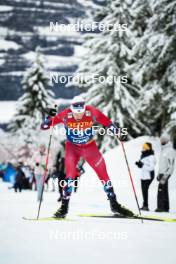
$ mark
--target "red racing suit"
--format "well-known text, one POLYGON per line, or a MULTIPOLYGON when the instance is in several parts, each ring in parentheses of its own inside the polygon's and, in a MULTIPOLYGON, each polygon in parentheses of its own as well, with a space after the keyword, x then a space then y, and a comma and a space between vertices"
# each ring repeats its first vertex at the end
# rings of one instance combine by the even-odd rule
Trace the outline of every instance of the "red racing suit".
POLYGON ((50 119, 50 127, 52 125, 54 126, 60 123, 64 124, 66 131, 67 140, 66 141, 65 163, 66 173, 66 179, 75 179, 77 173, 77 169, 76 167, 78 162, 81 157, 87 161, 88 163, 94 170, 103 184, 110 180, 107 172, 106 165, 104 159, 97 146, 93 137, 93 133, 92 129, 94 124, 98 123, 106 127, 113 125, 112 121, 96 108, 92 106, 86 106, 84 115, 81 120, 78 121, 74 119, 72 112, 70 108, 68 108, 63 111, 59 113, 54 117, 50 119), (78 132, 75 136, 74 132, 78 132))

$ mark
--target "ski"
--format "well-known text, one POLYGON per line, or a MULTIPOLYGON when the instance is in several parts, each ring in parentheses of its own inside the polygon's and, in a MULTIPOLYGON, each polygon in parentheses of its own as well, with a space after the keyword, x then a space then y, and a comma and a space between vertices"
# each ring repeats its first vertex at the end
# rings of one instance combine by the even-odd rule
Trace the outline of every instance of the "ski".
POLYGON ((62 218, 48 217, 43 217, 36 219, 38 218, 32 218, 22 217, 23 220, 34 221, 72 221, 70 219, 66 218, 62 218))
MULTIPOLYGON (((152 221, 169 222, 176 222, 176 218, 162 217, 152 216, 154 215, 148 216, 143 216, 135 215, 132 217, 128 217, 118 214, 111 215, 105 214, 80 214, 77 216, 82 217, 100 218, 111 219, 119 219, 142 220, 152 221)), ((38 219, 36 218, 32 218, 22 217, 23 220, 34 221, 75 221, 67 218, 63 218, 47 217, 42 217, 38 219)))
POLYGON ((113 219, 117 218, 124 219, 128 219, 132 220, 135 219, 144 220, 153 221, 170 222, 176 222, 176 218, 160 217, 162 218, 155 216, 143 216, 135 215, 132 217, 127 217, 122 215, 116 214, 112 215, 102 214, 79 214, 80 217, 86 217, 103 218, 109 218, 113 219))

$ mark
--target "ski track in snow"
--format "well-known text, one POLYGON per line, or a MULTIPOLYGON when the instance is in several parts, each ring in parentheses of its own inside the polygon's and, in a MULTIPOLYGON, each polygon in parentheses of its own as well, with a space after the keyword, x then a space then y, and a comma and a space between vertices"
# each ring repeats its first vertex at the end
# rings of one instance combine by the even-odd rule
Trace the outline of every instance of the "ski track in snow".
MULTIPOLYGON (((32 191, 24 191, 21 193, 15 193, 7 188, 10 185, 0 182, 0 242, 1 240, 0 255, 1 263, 6 264, 16 263, 21 264, 25 262, 26 264, 49 263, 53 264, 57 263, 66 264, 96 263, 101 262, 101 264, 109 263, 138 264, 158 263, 162 264, 169 263, 175 263, 175 247, 176 239, 175 235, 176 227, 176 223, 168 223, 145 221, 143 225, 140 220, 79 218, 78 213, 97 213, 102 212, 106 213, 110 212, 108 203, 100 185, 92 170, 86 164, 86 174, 82 176, 80 187, 77 194, 73 194, 70 207, 68 218, 74 221, 58 221, 40 222, 26 221, 21 218, 24 216, 31 218, 36 217, 38 205, 36 201, 36 193, 32 191), (97 185, 91 188, 85 184, 95 181, 97 185)), ((105 156, 109 173, 111 175, 117 194, 119 200, 126 205, 136 211, 136 206, 120 148, 115 148, 107 153, 105 156)), ((141 144, 145 141, 150 139, 147 137, 141 137, 125 144, 126 149, 140 201, 141 199, 139 175, 139 171, 133 164, 140 155, 141 144)), ((49 192, 44 192, 44 201, 41 208, 41 217, 51 216, 58 207, 57 198, 57 193, 49 192)), ((176 217, 176 210, 175 177, 174 174, 170 181, 171 199, 171 213, 167 214, 158 214, 161 216, 166 216, 176 217)), ((155 181, 152 185, 150 192, 150 207, 152 211, 156 208, 156 200, 157 182, 155 181)), ((157 154, 159 150, 158 140, 149 138, 151 139, 157 154)))

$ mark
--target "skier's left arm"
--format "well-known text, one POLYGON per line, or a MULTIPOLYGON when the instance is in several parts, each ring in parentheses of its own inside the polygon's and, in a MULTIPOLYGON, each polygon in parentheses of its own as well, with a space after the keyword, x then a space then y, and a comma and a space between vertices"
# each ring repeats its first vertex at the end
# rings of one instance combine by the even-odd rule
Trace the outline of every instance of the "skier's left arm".
MULTIPOLYGON (((115 124, 105 115, 98 109, 94 107, 92 107, 93 113, 96 119, 96 123, 97 122, 101 124, 105 127, 109 129, 114 135, 118 135, 119 138, 120 132, 120 128, 119 124, 115 124)), ((123 140, 121 136, 120 136, 119 140, 123 140)))

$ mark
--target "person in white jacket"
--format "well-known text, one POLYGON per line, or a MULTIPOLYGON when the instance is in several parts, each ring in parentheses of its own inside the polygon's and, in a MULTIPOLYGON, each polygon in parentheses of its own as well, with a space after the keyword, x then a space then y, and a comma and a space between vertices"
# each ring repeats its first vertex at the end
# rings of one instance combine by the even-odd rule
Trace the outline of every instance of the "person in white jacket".
POLYGON ((143 146, 142 154, 141 155, 140 160, 135 163, 141 170, 141 186, 143 198, 143 205, 141 208, 141 210, 149 211, 148 202, 148 193, 150 185, 152 182, 154 178, 155 174, 155 170, 156 160, 154 154, 154 152, 152 148, 152 144, 148 142, 146 142, 143 146))
POLYGON ((174 171, 175 161, 176 153, 173 148, 168 135, 163 135, 160 139, 161 146, 161 150, 159 164, 159 169, 157 179, 159 182, 158 188, 157 205, 157 209, 154 211, 159 212, 168 212, 169 210, 169 200, 168 185, 168 181, 169 179, 172 175, 174 171))

